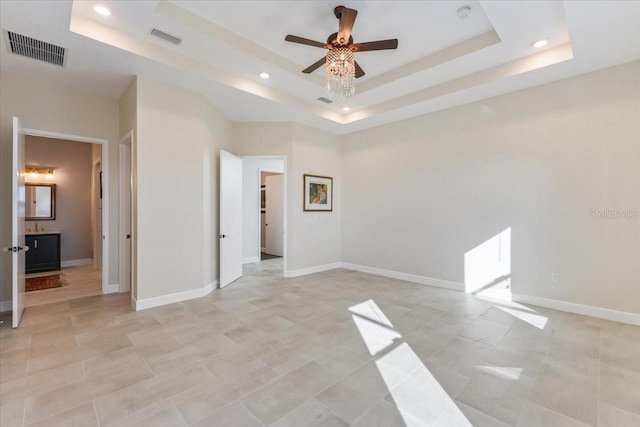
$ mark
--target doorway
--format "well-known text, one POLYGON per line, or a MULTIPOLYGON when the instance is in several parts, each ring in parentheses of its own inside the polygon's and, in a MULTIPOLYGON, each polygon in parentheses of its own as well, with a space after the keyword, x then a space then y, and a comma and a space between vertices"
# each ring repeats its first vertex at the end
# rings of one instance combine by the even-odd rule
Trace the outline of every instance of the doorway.
POLYGON ((280 258, 284 257, 284 173, 259 170, 260 176, 261 213, 260 215, 261 221, 259 247, 260 245, 260 260, 263 261, 280 258))
POLYGON ((229 173, 221 156, 220 189, 220 231, 218 236, 220 240, 220 278, 221 287, 227 284, 227 280, 223 280, 223 272, 238 268, 237 278, 241 276, 250 277, 258 277, 268 280, 273 278, 282 277, 287 264, 287 185, 286 156, 245 156, 241 157, 231 156, 236 161, 240 161, 241 167, 236 168, 239 175, 235 180, 225 179, 229 173), (280 175, 282 184, 281 202, 277 204, 281 207, 282 217, 282 226, 279 232, 282 244, 281 256, 276 259, 261 261, 262 242, 266 242, 266 238, 261 238, 262 216, 266 216, 268 205, 262 214, 261 172, 267 172, 280 175), (231 242, 237 235, 240 241, 240 246, 238 254, 230 257, 231 242), (233 228, 231 224, 226 224, 231 220, 238 221, 237 230, 233 233, 227 231, 233 228), (238 196, 237 205, 231 202, 231 197, 222 197, 233 193, 238 196), (237 212, 235 218, 230 212, 237 212))
POLYGON ((108 197, 107 140, 25 128, 25 166, 31 166, 34 174, 26 174, 26 181, 55 183, 55 216, 48 220, 32 219, 25 222, 26 237, 34 248, 26 253, 32 260, 38 256, 38 249, 47 256, 52 255, 44 252, 48 244, 59 245, 58 265, 43 268, 30 266, 32 273, 25 276, 28 283, 30 278, 36 290, 25 293, 25 307, 109 293, 108 278, 108 197), (45 176, 36 172, 44 167, 49 173, 45 176), (57 286, 47 289, 52 281, 57 286), (58 275, 52 279, 37 279, 58 275), (39 289, 44 284, 45 289, 39 289))

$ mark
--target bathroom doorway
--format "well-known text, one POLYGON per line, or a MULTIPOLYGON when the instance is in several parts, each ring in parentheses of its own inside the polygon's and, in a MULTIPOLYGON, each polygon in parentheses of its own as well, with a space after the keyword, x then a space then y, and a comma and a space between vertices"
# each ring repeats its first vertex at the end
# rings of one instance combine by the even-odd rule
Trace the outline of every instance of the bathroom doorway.
MULTIPOLYGON (((51 188, 51 215, 47 217, 34 216, 25 220, 25 240, 30 249, 26 254, 25 297, 25 308, 55 302, 75 299, 107 293, 107 254, 104 248, 107 244, 107 234, 104 228, 106 213, 106 172, 103 168, 108 141, 43 131, 25 129, 25 158, 26 184, 36 187, 47 185, 51 188)), ((37 197, 33 197, 29 203, 37 205, 37 197)))

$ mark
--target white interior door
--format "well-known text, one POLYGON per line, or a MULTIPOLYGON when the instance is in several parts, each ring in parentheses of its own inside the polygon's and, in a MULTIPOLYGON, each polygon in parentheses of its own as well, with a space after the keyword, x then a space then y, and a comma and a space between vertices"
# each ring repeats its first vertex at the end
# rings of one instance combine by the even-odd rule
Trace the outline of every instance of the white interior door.
POLYGON ((132 266, 131 254, 132 236, 132 190, 131 167, 131 143, 120 143, 120 187, 119 191, 120 209, 120 221, 121 233, 119 241, 120 247, 120 263, 119 282, 120 280, 119 292, 129 292, 131 288, 132 266))
POLYGON ((25 279, 25 251, 30 250, 25 245, 25 173, 24 162, 25 136, 18 117, 13 117, 13 129, 12 194, 12 246, 11 250, 12 254, 12 327, 17 328, 20 322, 24 309, 25 279))
POLYGON ((278 256, 283 256, 284 248, 284 177, 282 174, 265 176, 266 206, 265 204, 266 216, 266 253, 278 256))
POLYGON ((220 245, 219 250, 220 284, 221 289, 242 276, 242 179, 242 159, 225 151, 220 150, 220 202, 219 239, 220 245))

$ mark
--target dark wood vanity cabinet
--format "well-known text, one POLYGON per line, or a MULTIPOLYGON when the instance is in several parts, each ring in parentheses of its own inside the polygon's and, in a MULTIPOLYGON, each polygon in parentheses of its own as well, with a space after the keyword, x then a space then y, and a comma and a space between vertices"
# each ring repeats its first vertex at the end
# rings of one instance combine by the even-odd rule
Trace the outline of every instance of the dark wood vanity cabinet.
POLYGON ((25 253, 26 261, 26 273, 31 273, 60 270, 60 234, 55 233, 47 234, 39 234, 25 235, 25 243, 30 249, 25 253))

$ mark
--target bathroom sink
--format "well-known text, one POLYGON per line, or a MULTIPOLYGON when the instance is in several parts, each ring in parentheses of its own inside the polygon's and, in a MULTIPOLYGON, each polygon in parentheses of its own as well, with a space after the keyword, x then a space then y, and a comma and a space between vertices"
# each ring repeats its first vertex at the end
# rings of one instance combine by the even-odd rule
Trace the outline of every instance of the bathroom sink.
POLYGON ((43 231, 41 230, 36 231, 25 231, 25 234, 28 235, 51 234, 61 234, 61 231, 57 230, 45 230, 43 231))

